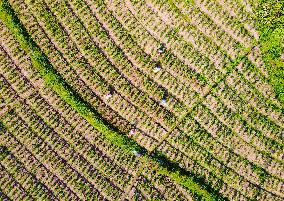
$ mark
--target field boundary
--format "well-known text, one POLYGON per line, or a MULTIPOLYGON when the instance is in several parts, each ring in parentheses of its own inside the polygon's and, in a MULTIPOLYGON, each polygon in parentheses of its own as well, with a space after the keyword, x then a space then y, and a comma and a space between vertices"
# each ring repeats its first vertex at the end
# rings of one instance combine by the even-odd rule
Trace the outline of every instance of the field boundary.
POLYGON ((257 22, 257 27, 260 34, 260 38, 259 40, 262 57, 268 69, 269 73, 269 80, 274 89, 276 96, 281 103, 282 109, 282 113, 284 109, 284 44, 284 12, 283 14, 284 6, 284 2, 275 0, 268 1, 262 0, 255 0, 253 1, 256 5, 255 12, 256 14, 255 19, 257 22))

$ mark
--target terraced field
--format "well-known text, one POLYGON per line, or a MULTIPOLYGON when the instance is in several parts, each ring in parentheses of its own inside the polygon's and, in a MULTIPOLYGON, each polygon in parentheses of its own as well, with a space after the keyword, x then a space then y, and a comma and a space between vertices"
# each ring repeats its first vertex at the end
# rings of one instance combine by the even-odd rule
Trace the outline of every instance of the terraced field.
MULTIPOLYGON (((266 16, 263 1, 232 0, 42 0, 0 0, 0 200, 219 200, 256 200, 279 201, 284 199, 284 114, 283 109, 284 97, 283 72, 284 53, 280 54, 284 39, 275 36, 278 40, 265 49, 270 32, 258 24, 257 15, 266 16), (272 60, 268 56, 276 51, 278 56, 272 60)), ((280 10, 276 15, 280 18, 281 5, 280 10)))

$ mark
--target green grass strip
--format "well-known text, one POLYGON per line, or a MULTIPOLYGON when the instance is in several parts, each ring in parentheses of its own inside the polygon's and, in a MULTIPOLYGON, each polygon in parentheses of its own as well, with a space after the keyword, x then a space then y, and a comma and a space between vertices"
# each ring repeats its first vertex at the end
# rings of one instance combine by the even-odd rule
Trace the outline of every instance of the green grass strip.
POLYGON ((127 154, 135 150, 140 151, 143 155, 144 162, 151 161, 164 161, 163 166, 159 166, 157 172, 168 176, 191 191, 195 195, 198 200, 223 200, 223 198, 214 190, 211 187, 200 181, 198 183, 198 178, 181 168, 176 164, 174 165, 166 159, 162 158, 158 154, 151 156, 146 152, 144 148, 139 145, 133 140, 115 130, 114 128, 102 119, 98 113, 75 92, 73 90, 56 71, 51 64, 48 59, 33 40, 17 17, 10 5, 6 0, 0 0, 0 18, 2 21, 12 33, 15 38, 23 49, 29 56, 32 62, 33 66, 37 69, 44 80, 46 85, 56 92, 59 96, 83 117, 110 142, 122 148, 127 154))
POLYGON ((281 103, 284 109, 284 0, 254 0, 254 2, 257 6, 256 11, 255 9, 258 30, 260 35, 260 41, 262 55, 269 72, 269 78, 270 82, 274 88, 274 90, 278 99, 281 103))

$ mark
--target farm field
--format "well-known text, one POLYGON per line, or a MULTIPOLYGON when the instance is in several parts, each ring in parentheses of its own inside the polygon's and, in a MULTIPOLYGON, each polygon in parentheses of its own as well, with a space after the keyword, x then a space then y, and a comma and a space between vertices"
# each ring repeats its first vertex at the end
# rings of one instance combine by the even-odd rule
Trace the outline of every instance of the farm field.
POLYGON ((284 26, 284 2, 275 0, 70 0, 0 0, 0 200, 174 200, 256 200, 279 201, 284 200, 284 26))

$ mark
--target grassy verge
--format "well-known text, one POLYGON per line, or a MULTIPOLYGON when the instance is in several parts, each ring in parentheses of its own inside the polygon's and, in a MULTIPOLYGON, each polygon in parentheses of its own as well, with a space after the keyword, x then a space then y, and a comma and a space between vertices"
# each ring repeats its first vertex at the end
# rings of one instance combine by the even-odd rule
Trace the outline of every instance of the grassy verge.
POLYGON ((274 88, 274 90, 278 99, 282 105, 282 109, 284 106, 284 0, 254 0, 254 2, 257 6, 255 10, 258 30, 260 34, 260 42, 262 55, 269 72, 269 78, 270 82, 274 88))
POLYGON ((5 0, 0 0, 0 20, 6 25, 25 52, 29 55, 33 65, 39 72, 43 79, 45 80, 45 84, 53 90, 67 103, 92 125, 97 130, 108 140, 112 143, 117 145, 123 149, 127 154, 135 149, 141 152, 146 161, 164 161, 164 164, 157 171, 160 173, 168 176, 191 191, 198 199, 205 200, 222 200, 221 196, 216 193, 211 187, 205 184, 193 175, 186 171, 176 165, 174 166, 169 162, 165 162, 167 160, 156 154, 156 155, 151 156, 147 153, 144 148, 140 146, 133 140, 119 132, 101 118, 99 114, 74 91, 55 70, 47 58, 33 40, 15 14, 9 3, 5 0))

